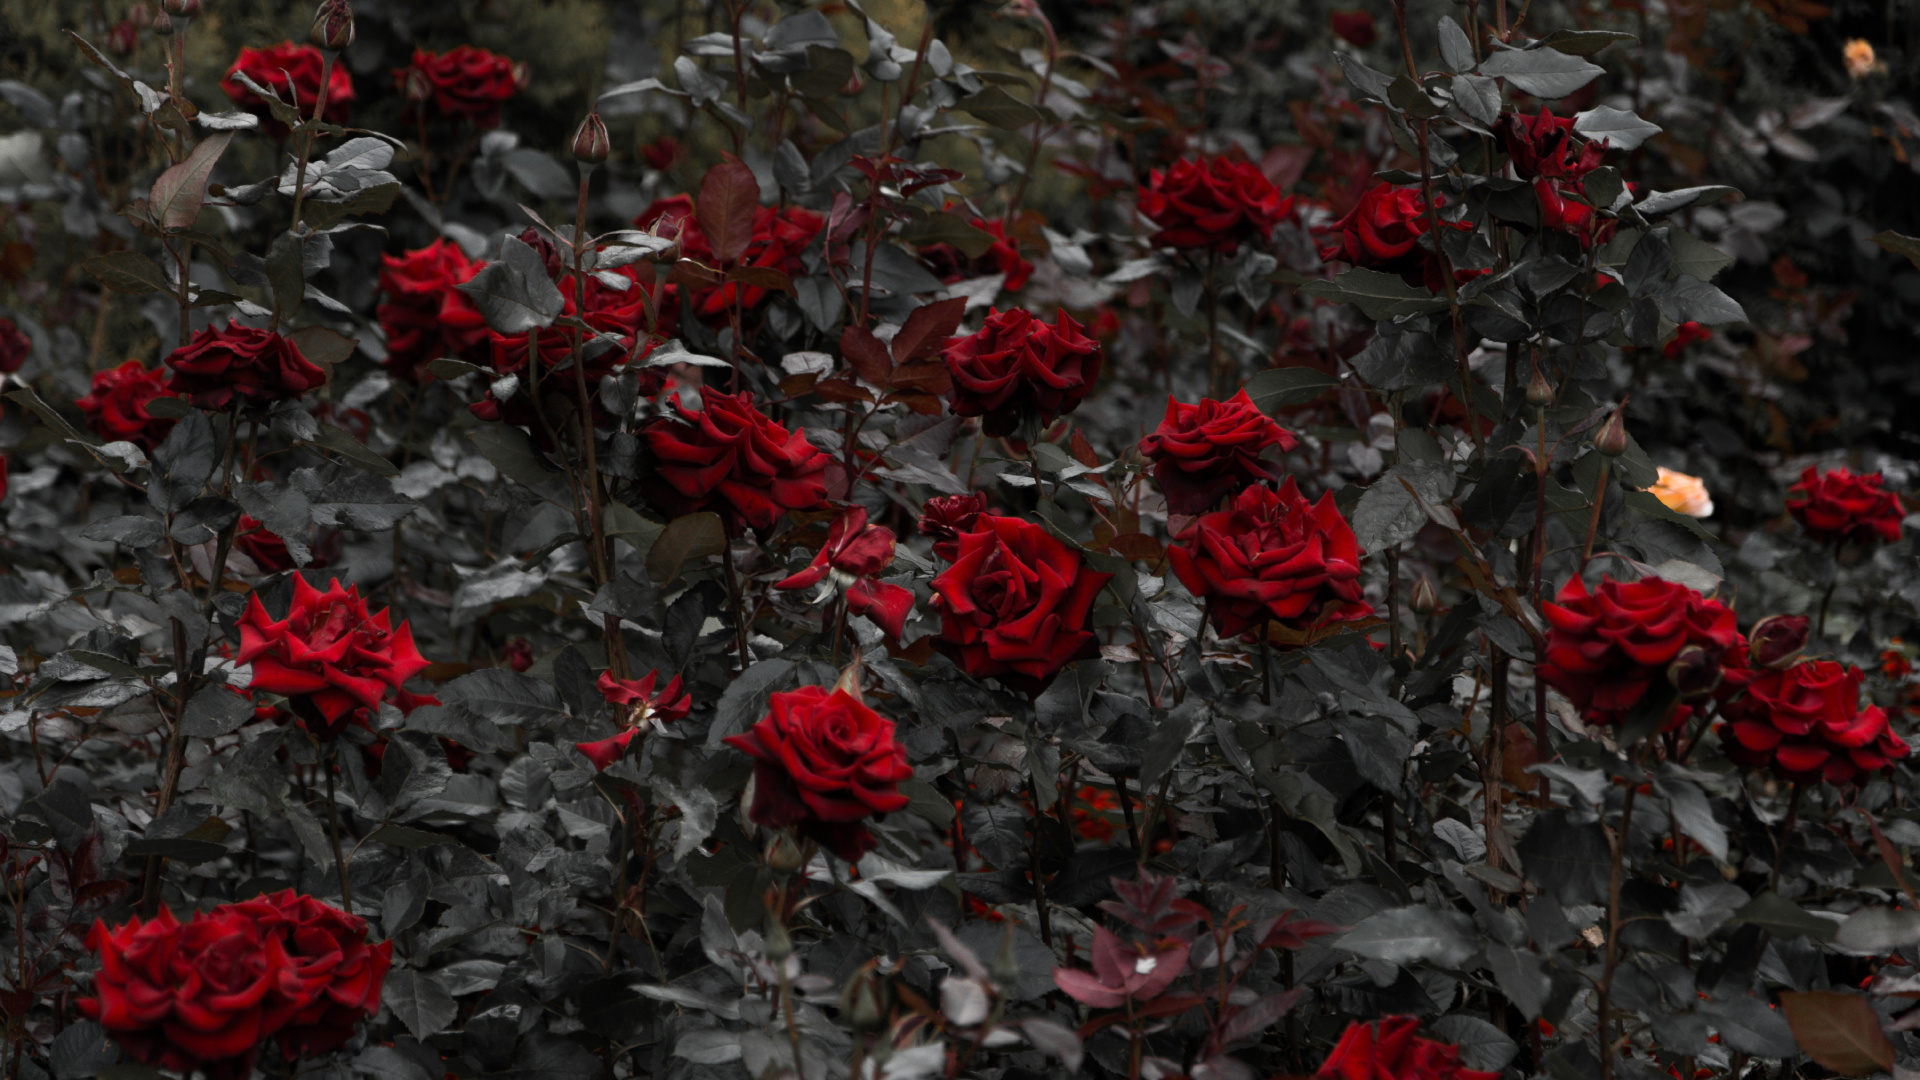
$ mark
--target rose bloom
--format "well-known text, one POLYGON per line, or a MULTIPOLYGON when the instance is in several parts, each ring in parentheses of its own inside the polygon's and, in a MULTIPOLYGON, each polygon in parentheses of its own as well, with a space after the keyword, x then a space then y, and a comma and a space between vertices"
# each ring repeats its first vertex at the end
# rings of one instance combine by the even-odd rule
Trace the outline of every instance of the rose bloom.
POLYGON ((1417 1036, 1418 1019, 1411 1016, 1388 1016, 1374 1022, 1351 1021, 1336 1046, 1314 1075, 1315 1080, 1497 1080, 1501 1073, 1472 1070, 1460 1066, 1458 1047, 1417 1036))
POLYGON ((892 564, 897 540, 890 528, 868 525, 865 507, 853 506, 836 517, 825 542, 808 567, 773 585, 778 590, 808 589, 831 577, 835 585, 844 587, 847 613, 867 616, 897 641, 904 631, 904 622, 914 607, 914 593, 908 588, 871 579, 892 564))
POLYGON ((403 621, 393 629, 386 609, 372 614, 354 586, 343 589, 336 579, 324 593, 313 588, 302 575, 293 577, 293 599, 286 619, 273 621, 255 594, 240 620, 241 646, 236 661, 253 666, 252 690, 288 696, 292 709, 318 738, 335 738, 356 709, 376 710, 388 689, 396 689, 429 666, 414 644, 409 624, 403 621))
POLYGON ((1711 340, 1712 332, 1698 322, 1689 321, 1681 324, 1676 328, 1675 336, 1662 347, 1662 356, 1667 359, 1678 359, 1690 345, 1711 340))
POLYGON ((1542 606, 1549 630, 1540 676, 1580 708, 1588 721, 1615 725, 1644 700, 1656 683, 1665 684, 1668 669, 1690 645, 1700 647, 1724 671, 1716 691, 1724 698, 1741 688, 1751 675, 1747 668, 1747 643, 1738 632, 1734 614, 1725 605, 1679 583, 1651 577, 1628 583, 1606 578, 1592 592, 1577 575, 1565 584, 1555 602, 1542 606))
POLYGON ((262 1045, 302 1004, 298 979, 280 937, 268 932, 258 920, 228 907, 196 914, 183 925, 164 906, 156 918, 144 923, 137 917, 114 930, 97 921, 87 938, 87 946, 98 955, 101 966, 94 979, 95 997, 78 1001, 79 1011, 100 1023, 128 1055, 142 1063, 182 1073, 200 1069, 216 1080, 245 1080, 262 1045))
POLYGON ((188 345, 176 348, 164 361, 174 372, 168 388, 187 398, 195 407, 212 410, 225 410, 236 395, 247 403, 264 405, 285 399, 296 398, 326 383, 326 372, 306 359, 288 338, 273 332, 230 323, 224 329, 210 325, 195 334, 188 345))
POLYGON ((1546 178, 1579 180, 1599 166, 1608 148, 1607 141, 1592 142, 1574 132, 1575 119, 1558 117, 1543 108, 1536 116, 1529 117, 1516 113, 1505 114, 1495 130, 1520 179, 1531 180, 1546 178))
MULTIPOLYGON (((1418 191, 1412 188, 1396 188, 1383 182, 1368 190, 1348 213, 1323 231, 1331 234, 1332 243, 1320 248, 1319 255, 1325 261, 1343 261, 1355 266, 1398 274, 1410 284, 1423 285, 1436 292, 1442 287, 1437 256, 1419 246, 1418 239, 1429 231, 1430 217, 1418 191)), ((1472 229, 1468 222, 1442 222, 1443 226, 1465 230, 1472 229)), ((1436 196, 1435 208, 1446 205, 1443 197, 1436 196)))
POLYGON ((31 354, 33 346, 31 338, 22 331, 13 319, 0 317, 0 374, 9 374, 19 370, 31 354))
POLYGON ((1015 245, 1006 238, 1003 222, 999 219, 987 220, 975 217, 969 219, 971 225, 990 234, 994 239, 993 245, 979 256, 970 258, 960 249, 944 243, 930 244, 919 249, 920 257, 943 283, 952 284, 969 278, 998 274, 1004 275, 1002 288, 1010 292, 1020 290, 1032 276, 1033 264, 1021 257, 1015 245))
POLYGON ((1782 670, 1761 671, 1740 697, 1722 707, 1728 722, 1720 727, 1729 757, 1748 768, 1771 767, 1781 778, 1797 784, 1823 779, 1834 784, 1854 783, 1908 755, 1909 745, 1892 731, 1885 713, 1877 706, 1860 707, 1861 669, 1829 660, 1804 661, 1782 670))
POLYGON ((903 748, 895 739, 895 725, 843 689, 803 686, 795 691, 771 694, 768 713, 748 732, 723 741, 755 759, 754 796, 748 815, 755 823, 771 829, 794 829, 847 862, 856 862, 878 843, 863 821, 902 809, 910 802, 897 785, 914 775, 903 748))
POLYGON ((1362 49, 1368 48, 1378 40, 1378 31, 1373 15, 1365 10, 1335 10, 1329 16, 1330 27, 1335 35, 1362 49))
POLYGON ((1139 211, 1160 227, 1150 239, 1154 246, 1190 250, 1209 249, 1231 255, 1245 239, 1269 236, 1276 225, 1291 213, 1293 205, 1253 163, 1219 156, 1177 162, 1164 172, 1155 169, 1138 195, 1139 211))
POLYGON ((451 357, 484 364, 490 355, 488 327, 473 300, 456 286, 466 283, 487 264, 468 259, 457 243, 441 238, 427 247, 398 256, 382 255, 378 281, 384 299, 375 312, 387 339, 388 357, 384 363, 388 369, 423 384, 429 377, 426 366, 435 359, 451 357))
POLYGON ((1312 505, 1301 495, 1293 478, 1288 478, 1277 492, 1263 485, 1247 487, 1235 497, 1232 509, 1204 515, 1182 532, 1167 552, 1169 563, 1191 594, 1209 601, 1213 625, 1222 637, 1261 632, 1266 622, 1274 620, 1296 631, 1367 618, 1373 610, 1362 598, 1359 545, 1352 529, 1339 512, 1329 491, 1312 505))
POLYGON ((1541 178, 1532 182, 1539 205, 1540 224, 1542 228, 1568 233, 1578 239, 1584 251, 1611 240, 1618 227, 1617 219, 1599 219, 1593 207, 1580 200, 1584 195, 1582 181, 1541 178))
POLYGON ((130 359, 115 368, 94 373, 90 393, 75 400, 90 430, 105 441, 128 441, 150 452, 164 440, 176 421, 170 418, 152 416, 147 408, 155 398, 177 396, 166 386, 166 370, 157 368, 150 370, 138 359, 130 359))
POLYGON ((1848 75, 1853 79, 1858 80, 1885 69, 1885 65, 1877 61, 1875 51, 1871 43, 1863 39, 1851 39, 1843 46, 1843 62, 1848 75))
POLYGON ((1023 309, 1016 308, 1003 312, 993 308, 980 331, 948 340, 941 353, 953 380, 950 404, 955 415, 981 417, 984 434, 997 437, 1012 436, 1031 420, 1043 428, 1059 416, 1072 412, 1092 390, 1101 370, 1102 349, 1064 309, 1057 312, 1057 325, 1049 326, 1023 309))
POLYGON ((1706 518, 1714 513, 1714 504, 1701 478, 1657 466, 1657 482, 1648 490, 1664 505, 1678 513, 1697 518, 1706 518))
POLYGON ((703 509, 717 510, 736 536, 742 527, 769 530, 784 511, 808 511, 821 507, 826 500, 825 470, 831 459, 811 445, 802 432, 788 430, 756 409, 751 391, 732 396, 709 388, 702 390, 700 411, 688 411, 677 395, 670 400, 678 419, 662 416, 648 422, 640 432, 659 465, 642 481, 650 498, 675 517, 703 509))
POLYGON ((1091 606, 1112 575, 1091 570, 1080 554, 1040 526, 1015 518, 980 514, 970 530, 959 536, 954 564, 932 581, 934 607, 941 612, 942 629, 934 644, 974 678, 994 677, 1011 687, 1037 697, 1067 663, 1097 655, 1098 643, 1089 625, 1091 606))
MULTIPOLYGON (((824 227, 827 220, 817 213, 794 205, 784 208, 764 207, 755 208, 752 238, 742 255, 731 266, 769 268, 793 277, 806 272, 800 255, 824 227)), ((662 221, 661 236, 677 236, 682 256, 718 269, 711 244, 698 223, 692 198, 684 194, 656 200, 633 221, 636 228, 647 229, 662 221)), ((705 319, 723 319, 737 296, 743 311, 755 309, 770 295, 764 286, 727 283, 695 291, 692 306, 705 319)))
POLYGON ((226 906, 222 908, 247 916, 284 949, 302 1004, 276 1033, 283 1055, 289 1061, 306 1060, 336 1050, 351 1037, 357 1024, 379 1013, 383 982, 391 965, 392 942, 368 945, 366 920, 290 889, 226 906))
POLYGON ((648 167, 661 172, 667 171, 686 157, 685 148, 672 136, 660 135, 641 149, 641 154, 648 167))
POLYGON ((424 85, 436 112, 445 119, 468 118, 479 128, 487 129, 499 126, 501 106, 527 85, 529 77, 528 69, 506 57, 472 46, 464 45, 440 54, 416 48, 409 67, 394 70, 396 88, 405 88, 410 79, 417 85, 424 85))
MULTIPOLYGON (((272 117, 266 101, 234 77, 239 72, 296 106, 303 119, 310 119, 318 94, 325 59, 317 47, 288 41, 263 49, 243 47, 219 86, 238 108, 261 116, 263 132, 276 139, 285 139, 291 132, 290 126, 272 117)), ((330 124, 346 124, 356 95, 346 63, 336 60, 328 77, 327 103, 321 119, 330 124)))
POLYGON ((600 675, 597 686, 606 701, 620 707, 622 730, 612 737, 592 742, 575 742, 575 747, 594 764, 597 770, 605 770, 620 759, 635 736, 644 728, 683 718, 691 711, 691 696, 683 692, 680 675, 658 687, 659 671, 651 671, 639 680, 619 680, 609 671, 600 675))
POLYGON ((1212 508, 1229 493, 1268 478, 1279 479, 1277 466, 1259 457, 1270 446, 1285 452, 1297 447, 1296 437, 1262 413, 1243 389, 1225 403, 1203 398, 1197 405, 1184 405, 1170 397, 1166 414, 1156 430, 1141 441, 1139 450, 1153 465, 1153 476, 1165 495, 1169 511, 1176 514, 1195 514, 1212 508))
MULTIPOLYGON (((233 553, 245 556, 261 574, 269 574, 295 569, 297 565, 282 537, 266 529, 263 523, 243 513, 240 517, 232 544, 233 553)), ((339 554, 343 543, 341 534, 333 530, 323 530, 319 541, 310 545, 308 567, 321 568, 329 566, 339 554)))
POLYGON ((923 535, 934 538, 933 550, 936 556, 945 561, 952 562, 957 558, 960 535, 973 530, 975 521, 987 509, 987 498, 985 492, 973 492, 965 494, 940 496, 927 500, 916 528, 923 535))
POLYGON ((1880 540, 1892 544, 1900 540, 1905 510, 1897 494, 1884 488, 1881 473, 1857 475, 1842 467, 1822 473, 1810 466, 1789 490, 1785 500, 1786 508, 1810 538, 1823 543, 1841 543, 1849 539, 1866 546, 1880 540))

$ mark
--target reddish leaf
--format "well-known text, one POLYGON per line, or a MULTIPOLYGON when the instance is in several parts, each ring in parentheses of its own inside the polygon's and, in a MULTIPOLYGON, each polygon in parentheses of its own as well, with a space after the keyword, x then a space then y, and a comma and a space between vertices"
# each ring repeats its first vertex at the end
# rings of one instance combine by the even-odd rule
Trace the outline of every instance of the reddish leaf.
POLYGON ((203 205, 208 182, 214 167, 233 138, 233 132, 219 132, 204 139, 194 147, 186 159, 164 171, 155 181, 149 192, 150 212, 157 223, 168 229, 184 229, 193 225, 203 205))
POLYGON ((832 402, 856 402, 869 403, 874 400, 872 394, 865 389, 847 380, 835 378, 822 381, 813 387, 812 392, 824 400, 832 402))
POLYGON ((670 283, 697 289, 713 287, 722 284, 726 279, 725 275, 718 270, 691 259, 682 259, 675 264, 669 278, 670 283))
POLYGON ((1130 533, 1114 537, 1109 545, 1110 549, 1131 561, 1141 561, 1158 562, 1164 554, 1161 544, 1154 538, 1143 533, 1130 533))
POLYGON ((711 246, 715 258, 723 264, 737 261, 751 242, 753 235, 753 220, 760 201, 760 188, 750 167, 731 154, 723 154, 724 160, 710 169, 705 175, 696 204, 696 217, 711 246))
POLYGON ((797 397, 811 391, 821 378, 818 373, 809 372, 800 374, 788 376, 780 381, 779 386, 782 393, 788 397, 797 397))
POLYGON ((789 276, 780 270, 770 267, 744 266, 732 269, 726 275, 725 280, 731 282, 740 282, 748 285, 792 294, 794 290, 789 276))
POLYGON ((1073 457, 1082 465, 1088 468, 1097 468, 1099 464, 1098 457, 1080 430, 1076 427, 1071 433, 1070 446, 1073 457))
POLYGON ((1279 947, 1298 950, 1306 947, 1310 939, 1340 932, 1348 928, 1319 920, 1295 916, 1296 912, 1291 909, 1279 915, 1261 935, 1259 948, 1279 947))
POLYGON ((1859 1076, 1892 1070, 1896 1054, 1867 998, 1837 991, 1783 992, 1779 1002, 1800 1048, 1822 1066, 1844 1075, 1859 1076))
POLYGON ((877 387, 889 386, 893 365, 891 358, 884 343, 869 331, 863 328, 850 326, 843 332, 840 343, 842 354, 861 378, 877 387))
POLYGON ((1117 1008, 1125 1002, 1125 996, 1121 991, 1103 983, 1090 972, 1062 967, 1055 967, 1052 972, 1054 980, 1061 990, 1077 1001, 1094 1008, 1117 1008))
POLYGON ((916 391, 938 396, 951 394, 952 380, 950 369, 942 362, 918 361, 901 365, 892 372, 889 385, 896 389, 904 391, 916 391))
POLYGON ((884 403, 897 403, 904 404, 915 413, 928 416, 941 416, 945 410, 942 399, 925 393, 896 391, 887 395, 883 400, 884 403))
POLYGON ((1254 1036, 1288 1013, 1302 993, 1298 987, 1267 996, 1248 1006, 1233 1010, 1220 1034, 1221 1045, 1225 1046, 1254 1036))
POLYGON ((966 307, 966 297, 956 297, 922 306, 913 312, 892 342, 892 355, 896 362, 903 363, 934 354, 957 329, 966 307))

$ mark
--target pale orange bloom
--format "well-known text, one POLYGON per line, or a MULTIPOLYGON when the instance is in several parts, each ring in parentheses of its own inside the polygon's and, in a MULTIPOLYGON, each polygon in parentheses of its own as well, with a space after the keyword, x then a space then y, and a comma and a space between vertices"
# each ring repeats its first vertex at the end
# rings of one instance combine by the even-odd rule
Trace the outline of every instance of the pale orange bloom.
POLYGON ((1862 79, 1884 67, 1876 61, 1875 51, 1871 43, 1863 39, 1851 39, 1843 47, 1843 60, 1849 75, 1854 79, 1862 79))
POLYGON ((1701 478, 1659 467, 1657 483, 1649 489, 1664 505, 1678 513, 1698 518, 1710 517, 1715 507, 1701 478))

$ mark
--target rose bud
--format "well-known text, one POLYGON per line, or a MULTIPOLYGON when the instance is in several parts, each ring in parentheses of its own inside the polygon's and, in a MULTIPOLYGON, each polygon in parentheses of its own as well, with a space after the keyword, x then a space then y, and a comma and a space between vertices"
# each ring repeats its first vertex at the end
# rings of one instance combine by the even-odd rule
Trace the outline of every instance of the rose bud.
POLYGON ((875 970, 875 961, 869 961, 850 976, 842 992, 839 1005, 841 1017, 858 1032, 869 1033, 882 1029, 886 1022, 886 986, 875 970))
POLYGON ((1599 452, 1610 457, 1616 457, 1624 453, 1628 446, 1628 437, 1624 423, 1624 407, 1616 409, 1595 435, 1593 439, 1593 445, 1599 452))
POLYGON ((316 47, 336 51, 344 49, 353 43, 355 33, 354 18, 349 0, 324 0, 317 10, 309 34, 309 42, 316 47))
POLYGON ((1547 380, 1541 367, 1536 364, 1526 390, 1528 404, 1536 409, 1545 407, 1553 402, 1553 389, 1547 380))
POLYGON ((791 837, 783 833, 770 844, 767 851, 767 862, 769 867, 776 875, 787 877, 799 871, 804 864, 802 853, 791 837))
POLYGON ((599 114, 595 111, 589 113, 575 134, 572 144, 572 153, 576 160, 582 163, 597 165, 606 161, 610 153, 610 138, 607 128, 599 114))
POLYGON ((1667 678, 1683 698, 1697 698, 1709 694, 1718 687, 1724 674, 1720 660, 1715 653, 1696 645, 1681 650, 1667 669, 1667 678))
POLYGON ((432 99, 433 95, 432 85, 425 72, 416 67, 408 69, 405 75, 403 89, 406 100, 414 104, 422 104, 432 99))
POLYGON ((790 935, 785 927, 774 913, 769 912, 764 935, 764 948, 767 958, 777 964, 781 964, 792 955, 794 948, 790 935))
POLYGON ((171 36, 174 31, 174 27, 171 16, 163 9, 154 14, 151 30, 154 34, 160 36, 171 36))
POLYGON ((1419 614, 1428 614, 1436 610, 1438 603, 1437 591, 1431 579, 1423 575, 1415 583, 1410 593, 1408 604, 1411 610, 1419 614))
POLYGON ((1809 638, 1809 618, 1803 615, 1774 615, 1762 619, 1754 625, 1749 635, 1750 654, 1755 664, 1761 667, 1782 671, 1796 663, 1809 638))

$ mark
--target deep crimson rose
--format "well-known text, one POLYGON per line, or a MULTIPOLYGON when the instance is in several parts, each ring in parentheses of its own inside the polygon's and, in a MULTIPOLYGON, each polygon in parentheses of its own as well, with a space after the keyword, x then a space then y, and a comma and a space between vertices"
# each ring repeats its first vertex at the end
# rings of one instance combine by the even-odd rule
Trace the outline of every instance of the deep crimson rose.
POLYGON ((1314 1074, 1315 1080, 1497 1080, 1501 1073, 1467 1069, 1460 1065, 1458 1047, 1417 1036, 1419 1020, 1411 1016, 1388 1016, 1374 1022, 1351 1021, 1332 1052, 1314 1074))
MULTIPOLYGON (((1319 249, 1322 260, 1339 261, 1384 272, 1397 273, 1410 284, 1423 285, 1436 292, 1444 287, 1437 255, 1419 245, 1419 239, 1428 233, 1431 223, 1427 207, 1416 188, 1397 188, 1383 182, 1368 190, 1347 214, 1327 228, 1333 242, 1319 249)), ((1441 226, 1470 231, 1471 223, 1442 221, 1441 226)), ((1443 196, 1435 196, 1434 209, 1447 205, 1443 196)), ((1456 277, 1473 276, 1473 271, 1456 271, 1456 277)))
POLYGON ((525 672, 533 665, 534 658, 530 642, 523 638, 516 638, 507 642, 503 648, 503 657, 508 667, 517 672, 525 672))
POLYGON ((0 317, 0 374, 9 374, 19 370, 31 354, 33 346, 31 338, 22 331, 13 319, 0 317))
POLYGON ((794 691, 771 694, 768 713, 746 734, 728 737, 725 742, 755 759, 755 795, 748 815, 756 824, 775 829, 793 829, 849 862, 855 862, 878 843, 863 821, 905 808, 909 801, 896 785, 914 775, 903 748, 895 739, 895 724, 843 689, 804 686, 794 691))
POLYGON ((993 308, 980 331, 948 340, 941 353, 953 380, 950 404, 956 415, 981 417, 986 436, 1013 436, 1032 420, 1043 428, 1059 416, 1072 412, 1093 389, 1100 373, 1103 353, 1098 342, 1084 333, 1084 328, 1063 310, 1058 311, 1056 325, 1050 326, 1023 309, 1016 308, 1003 312, 993 308))
POLYGON ((392 942, 367 943, 368 924, 362 918, 289 889, 220 908, 247 917, 283 949, 299 992, 297 1009, 277 1031, 277 1040, 287 1061, 304 1060, 335 1050, 349 1039, 358 1023, 379 1013, 383 982, 391 965, 392 942))
POLYGON ((1504 115, 1495 130, 1518 176, 1526 181, 1544 178, 1579 180, 1600 166, 1608 147, 1606 140, 1592 142, 1574 132, 1575 119, 1557 117, 1544 108, 1531 118, 1515 112, 1504 115))
MULTIPOLYGON (((822 215, 798 206, 761 207, 754 210, 752 238, 742 255, 728 267, 761 267, 776 270, 791 277, 806 273, 800 256, 827 223, 822 215)), ((660 222, 660 236, 677 236, 682 256, 719 269, 710 241, 698 224, 693 198, 684 194, 656 200, 633 221, 636 228, 649 229, 660 222)), ((764 286, 728 283, 696 290, 692 297, 693 308, 704 320, 724 319, 737 292, 742 310, 754 310, 770 293, 764 286)))
MULTIPOLYGON (((1017 248, 1005 235, 1004 224, 1000 219, 986 220, 975 217, 969 219, 971 225, 993 236, 993 245, 977 257, 970 257, 958 248, 946 243, 930 244, 919 249, 920 257, 943 283, 951 284, 970 278, 998 274, 1006 276, 1001 287, 1010 292, 1020 290, 1031 277, 1034 265, 1020 255, 1017 248)), ((953 204, 948 204, 946 210, 954 210, 953 204)))
POLYGON ((1192 595, 1208 600, 1214 628, 1223 638, 1260 630, 1270 620, 1299 631, 1369 617, 1373 608, 1362 599, 1359 547, 1354 533, 1327 491, 1317 503, 1309 504, 1290 476, 1277 492, 1261 484, 1243 489, 1235 498, 1232 509, 1204 515, 1182 532, 1168 551, 1169 563, 1192 595))
POLYGON ((661 172, 667 171, 686 157, 686 150, 673 136, 661 135, 642 148, 641 154, 648 167, 661 172))
POLYGON ((1167 171, 1154 170, 1138 196, 1139 211, 1160 227, 1150 240, 1155 246, 1189 250, 1209 249, 1231 254, 1247 239, 1268 237, 1275 226, 1292 212, 1293 197, 1283 196, 1255 163, 1218 156, 1176 162, 1167 171))
POLYGON ((751 391, 732 396, 708 387, 701 392, 702 409, 690 412, 677 395, 670 400, 678 418, 660 417, 648 423, 641 431, 659 466, 643 481, 651 499, 676 517, 702 509, 717 510, 735 535, 742 527, 769 530, 784 512, 819 509, 826 501, 825 470, 831 459, 808 443, 803 432, 790 431, 756 409, 751 391))
POLYGON ((1884 488, 1881 473, 1856 475, 1842 467, 1822 473, 1810 466, 1789 490, 1785 500, 1788 511, 1812 540, 1835 544, 1849 540, 1868 546, 1876 541, 1899 542, 1905 510, 1897 494, 1884 488))
POLYGON ((241 645, 236 662, 253 666, 252 690, 288 696, 291 708, 318 738, 335 738, 356 709, 376 710, 388 689, 396 690, 429 665, 414 644, 410 626, 404 621, 392 628, 387 610, 371 613, 355 587, 344 588, 334 579, 325 593, 313 588, 303 576, 295 575, 292 604, 285 620, 273 621, 255 594, 240 621, 241 645))
POLYGON ((1689 321, 1681 324, 1676 328, 1675 336, 1663 346, 1662 354, 1665 359, 1678 359, 1690 345, 1711 340, 1712 332, 1698 322, 1689 321))
POLYGON ((100 1023, 128 1055, 145 1064, 183 1073, 200 1068, 219 1080, 245 1080, 264 1041, 294 1013, 304 999, 300 980, 279 936, 230 906, 199 913, 181 925, 165 907, 149 922, 135 918, 114 930, 97 921, 87 939, 87 946, 98 955, 101 966, 94 979, 95 997, 77 1002, 81 1012, 100 1023))
POLYGON ((224 329, 209 325, 198 332, 186 346, 178 347, 164 361, 174 372, 168 389, 188 398, 195 407, 224 411, 236 395, 247 403, 263 404, 298 397, 326 383, 326 372, 306 359, 288 338, 273 332, 230 323, 224 329))
POLYGON ((1749 636, 1751 658, 1754 664, 1766 668, 1785 668, 1797 662, 1808 641, 1810 620, 1806 615, 1773 615, 1758 621, 1751 629, 1749 636))
POLYGON ((378 281, 384 298, 375 313, 386 336, 388 355, 384 366, 421 384, 428 380, 426 366, 435 359, 450 357, 484 364, 490 357, 489 330, 473 300, 456 286, 466 283, 486 265, 484 261, 469 260, 457 243, 441 238, 427 247, 396 256, 382 255, 378 281))
POLYGON ((1378 31, 1373 14, 1363 10, 1336 10, 1329 15, 1330 28, 1339 37, 1362 49, 1368 48, 1378 40, 1378 31))
POLYGON ((919 533, 934 538, 933 550, 936 556, 945 561, 952 562, 958 557, 958 537, 963 533, 973 531, 976 519, 987 510, 987 498, 985 492, 973 492, 965 494, 940 496, 927 500, 917 526, 919 533))
POLYGON ((1859 668, 1829 660, 1804 661, 1782 670, 1765 670, 1755 677, 1744 694, 1721 708, 1728 722, 1720 730, 1730 758, 1751 768, 1770 767, 1782 778, 1795 783, 1823 780, 1836 784, 1853 783, 1909 754, 1908 744, 1892 731, 1884 711, 1877 706, 1859 707, 1863 673, 1859 668))
POLYGON ((1197 514, 1212 508, 1227 494, 1269 478, 1280 479, 1278 467, 1259 456, 1270 446, 1285 452, 1295 448, 1298 439, 1263 413, 1243 390, 1224 402, 1203 398, 1197 405, 1185 405, 1169 397, 1167 411, 1157 429, 1140 442, 1141 454, 1154 463, 1153 475, 1165 496, 1170 513, 1197 514))
POLYGON ((422 49, 415 50, 409 67, 394 70, 395 87, 405 89, 411 84, 425 87, 425 95, 439 115, 450 120, 465 117, 482 129, 498 127, 501 106, 527 85, 530 74, 525 65, 480 48, 464 45, 443 53, 432 53, 422 49))
POLYGON ((1555 602, 1542 605, 1549 631, 1540 677, 1580 708, 1589 723, 1616 724, 1645 699, 1654 686, 1667 684, 1668 670, 1689 646, 1699 646, 1718 660, 1723 673, 1715 692, 1723 701, 1742 688, 1751 675, 1747 662, 1747 642, 1738 632, 1734 613, 1723 604, 1681 584, 1650 576, 1628 584, 1605 577, 1592 592, 1577 575, 1565 584, 1555 602))
MULTIPOLYGON (((264 524, 248 515, 241 514, 232 544, 232 550, 247 557, 263 573, 276 573, 294 569, 298 566, 282 537, 266 529, 264 524)), ((320 568, 328 566, 339 553, 343 540, 338 532, 325 530, 320 541, 310 546, 309 567, 320 568)))
POLYGON ((610 671, 601 673, 597 685, 605 700, 619 707, 622 730, 614 736, 594 742, 577 742, 574 746, 600 770, 604 770, 620 759, 633 739, 642 729, 685 717, 691 710, 691 696, 683 692, 681 677, 677 675, 663 685, 657 686, 660 672, 652 671, 639 680, 619 680, 610 671))
MULTIPOLYGON (((284 139, 292 132, 288 125, 272 118, 266 100, 242 84, 235 76, 238 72, 295 105, 302 118, 310 118, 318 96, 324 61, 322 53, 312 46, 289 41, 263 49, 243 47, 219 86, 238 108, 261 116, 262 130, 273 138, 284 139)), ((345 63, 336 61, 328 78, 327 100, 322 119, 329 124, 347 124, 355 99, 354 83, 345 63)))
POLYGON ((842 512, 835 520, 825 542, 808 567, 773 585, 780 590, 810 589, 831 576, 836 586, 844 586, 848 613, 868 616, 896 641, 903 635, 905 618, 912 612, 914 597, 912 591, 902 586, 871 580, 893 562, 897 539, 891 529, 867 524, 867 510, 856 505, 842 512))
POLYGON ((1584 202, 1583 182, 1575 180, 1556 180, 1543 177, 1534 181, 1533 185, 1539 206, 1541 228, 1569 233, 1577 238, 1584 251, 1606 243, 1618 229, 1618 220, 1598 218, 1593 207, 1584 202))
POLYGON ((131 359, 114 368, 94 373, 90 393, 75 400, 91 431, 106 441, 128 441, 149 452, 162 442, 176 421, 170 418, 152 416, 147 407, 156 398, 177 396, 167 386, 165 369, 147 369, 140 360, 131 359))
POLYGON ((1097 655, 1098 643, 1088 623, 1096 596, 1113 575, 1092 571, 1080 554, 1039 525, 1016 518, 980 514, 970 531, 961 535, 953 565, 933 580, 933 604, 941 613, 942 629, 934 644, 975 678, 994 677, 1011 687, 1038 696, 1067 663, 1097 655))

